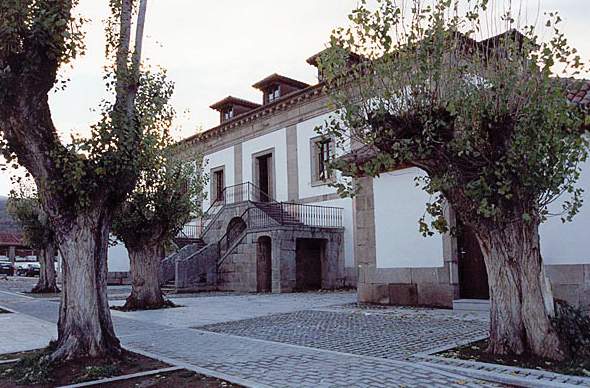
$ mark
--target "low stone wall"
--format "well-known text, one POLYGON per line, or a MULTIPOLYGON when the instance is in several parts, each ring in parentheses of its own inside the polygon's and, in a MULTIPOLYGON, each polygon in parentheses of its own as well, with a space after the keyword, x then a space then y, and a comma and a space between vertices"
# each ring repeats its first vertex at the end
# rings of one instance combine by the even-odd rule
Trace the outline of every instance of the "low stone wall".
POLYGON ((217 244, 213 243, 206 246, 194 254, 184 258, 176 260, 175 273, 176 285, 177 291, 200 291, 213 290, 217 289, 217 271, 218 249, 217 244))
POLYGON ((128 271, 124 272, 108 272, 107 280, 107 284, 110 285, 130 285, 131 283, 130 273, 128 271))
POLYGON ((554 298, 564 300, 573 305, 580 307, 586 311, 590 312, 590 264, 576 264, 572 265, 547 265, 546 270, 551 282, 554 298))
MULTIPOLYGON (((458 279, 454 277, 456 283, 451 284, 449 274, 444 267, 436 268, 375 268, 371 266, 364 266, 359 270, 358 297, 360 302, 382 304, 420 306, 452 307, 453 300, 460 298, 458 279)), ((577 264, 575 265, 547 265, 546 270, 550 279, 555 298, 563 300, 590 312, 590 264, 577 264)))
POLYGON ((190 244, 185 246, 176 252, 163 259, 160 266, 160 284, 164 284, 170 281, 175 279, 176 271, 176 261, 184 259, 194 254, 198 251, 199 247, 197 244, 190 244))

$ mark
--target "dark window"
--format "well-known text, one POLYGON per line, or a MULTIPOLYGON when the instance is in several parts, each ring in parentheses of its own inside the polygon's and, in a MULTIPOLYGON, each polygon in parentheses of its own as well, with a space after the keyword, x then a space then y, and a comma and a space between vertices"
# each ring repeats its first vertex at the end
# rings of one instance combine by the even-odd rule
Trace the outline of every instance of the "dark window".
POLYGON ((223 200, 224 182, 224 170, 214 171, 214 181, 213 179, 214 185, 214 199, 215 201, 219 201, 223 200))
POLYGON ((234 112, 233 107, 232 107, 225 109, 223 112, 223 121, 227 121, 233 118, 234 116, 234 112))
POLYGON ((332 139, 324 139, 316 141, 317 175, 317 180, 324 181, 332 179, 332 173, 329 168, 329 164, 333 158, 333 143, 332 139))
POLYGON ((269 103, 274 101, 280 97, 280 88, 279 86, 275 86, 270 88, 269 88, 267 92, 267 102, 269 103))

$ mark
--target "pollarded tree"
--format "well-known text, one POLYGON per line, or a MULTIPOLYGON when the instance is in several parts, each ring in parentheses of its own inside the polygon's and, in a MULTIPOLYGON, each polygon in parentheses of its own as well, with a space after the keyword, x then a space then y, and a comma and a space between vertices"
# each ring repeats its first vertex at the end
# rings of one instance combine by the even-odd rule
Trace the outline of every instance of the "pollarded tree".
POLYGON ((34 293, 58 293, 60 291, 57 285, 57 279, 55 267, 55 260, 57 248, 53 231, 46 214, 42 209, 36 194, 23 187, 18 190, 11 190, 7 208, 10 215, 21 225, 27 244, 38 252, 38 259, 40 266, 40 273, 39 280, 30 292, 34 293))
MULTIPOLYGON (((442 231, 449 229, 442 213, 445 200, 463 223, 474 230, 482 250, 490 284, 491 312, 489 351, 499 354, 528 352, 553 359, 562 359, 566 352, 551 322, 554 311, 554 302, 540 252, 538 226, 548 215, 548 205, 564 194, 570 195, 564 202, 563 219, 571 219, 581 205, 581 191, 575 184, 588 151, 588 140, 582 128, 588 124, 583 108, 567 100, 567 88, 576 88, 576 80, 556 78, 553 71, 558 66, 572 76, 579 75, 584 66, 559 29, 559 16, 548 15, 547 26, 552 38, 544 42, 539 39, 534 27, 524 26, 519 34, 509 11, 504 16, 502 29, 510 32, 486 40, 482 39, 482 17, 487 11, 487 0, 471 1, 463 11, 456 0, 437 0, 430 6, 422 6, 418 0, 399 8, 394 0, 379 0, 374 10, 364 2, 350 15, 351 27, 334 31, 331 49, 322 57, 320 67, 326 78, 327 89, 339 113, 338 118, 326 123, 324 130, 341 140, 351 141, 360 148, 335 163, 336 167, 354 175, 376 176, 397 166, 416 166, 428 175, 417 183, 436 199, 426 207, 434 218, 430 223, 420 219, 420 230, 430 234, 430 226, 442 231), (351 68, 350 52, 360 54, 365 58, 351 68)), ((340 187, 345 193, 351 187, 340 187)))
POLYGON ((167 104, 173 89, 161 73, 140 72, 141 47, 147 0, 110 0, 112 15, 107 24, 107 53, 110 60, 105 78, 108 89, 114 96, 113 101, 104 101, 100 122, 91 128, 91 136, 65 145, 60 139, 51 116, 48 94, 58 84, 57 71, 83 52, 83 36, 80 29, 81 18, 72 15, 77 0, 23 1, 0 1, 0 131, 4 140, 4 156, 24 166, 35 180, 40 202, 53 227, 63 261, 63 278, 57 346, 48 360, 53 361, 83 357, 117 356, 121 354, 120 344, 114 333, 106 292, 108 239, 114 213, 126 196, 135 186, 144 146, 143 134, 160 125, 169 126, 170 109, 167 104), (134 51, 130 48, 133 14, 137 16, 134 51))
POLYGON ((163 308, 174 305, 165 299, 160 287, 160 266, 165 246, 174 238, 187 222, 194 218, 199 210, 198 202, 204 187, 202 175, 196 170, 194 162, 187 162, 174 158, 170 152, 171 141, 166 131, 160 139, 157 135, 152 137, 150 157, 145 163, 134 191, 128 197, 114 219, 113 226, 113 234, 124 243, 129 253, 132 290, 123 307, 124 310, 153 309, 163 308))

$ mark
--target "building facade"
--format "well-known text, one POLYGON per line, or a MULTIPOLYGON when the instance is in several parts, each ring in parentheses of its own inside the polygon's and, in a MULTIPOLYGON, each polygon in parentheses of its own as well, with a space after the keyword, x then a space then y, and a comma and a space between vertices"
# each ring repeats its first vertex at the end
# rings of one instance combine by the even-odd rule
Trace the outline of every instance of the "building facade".
POLYGON ((230 96, 212 105, 220 113, 220 125, 179 143, 177 149, 180 156, 189 159, 198 154, 203 156, 203 167, 210 181, 203 207, 205 218, 185 227, 185 234, 201 240, 186 247, 184 253, 172 260, 166 260, 163 267, 164 281, 173 279, 176 289, 212 288, 225 290, 281 292, 306 289, 354 287, 357 283, 354 256, 353 200, 340 198, 331 184, 345 177, 326 168, 329 160, 348 151, 345 146, 337 147, 333 141, 320 135, 317 130, 331 115, 320 84, 312 86, 275 73, 252 86, 261 91, 261 103, 255 103, 230 96), (263 264, 267 254, 269 263, 263 264), (236 251, 229 254, 224 249, 236 251))
MULTIPOLYGON (((291 291, 300 289, 301 277, 313 278, 318 270, 325 281, 310 280, 314 285, 329 288, 357 285, 360 301, 374 303, 450 307, 462 300, 485 300, 489 298, 486 270, 475 236, 466 227, 456 236, 448 234, 423 237, 418 228, 418 220, 424 213, 428 195, 415 186, 414 178, 424 173, 416 168, 407 168, 385 173, 376 178, 355 178, 359 193, 353 198, 340 198, 331 183, 347 178, 326 170, 324 161, 348 152, 348 146, 335 147, 333 141, 319 135, 317 128, 333 115, 321 84, 309 85, 275 74, 253 85, 261 91, 262 102, 255 103, 230 96, 211 106, 220 113, 220 125, 180 142, 177 149, 180 156, 191 159, 196 153, 204 156, 203 168, 210 176, 210 183, 203 209, 213 209, 213 221, 208 225, 196 223, 186 228, 187 235, 202 236, 205 229, 209 241, 189 245, 173 260, 165 260, 163 270, 165 282, 174 279, 177 289, 190 289, 199 284, 210 288, 249 291, 291 291), (252 197, 269 196, 264 201, 283 204, 305 205, 312 216, 321 218, 332 208, 338 215, 336 224, 315 223, 299 218, 293 208, 286 212, 296 220, 297 227, 279 222, 245 233, 249 226, 241 225, 234 234, 244 236, 243 244, 234 245, 234 260, 221 259, 219 251, 223 233, 230 234, 230 223, 250 206, 242 203, 247 190, 252 197), (313 242, 303 248, 298 241, 310 241, 315 238, 328 243, 319 249, 313 242), (273 263, 268 271, 259 269, 265 257, 273 263), (302 264, 300 256, 307 256, 320 263, 302 264), (314 268, 302 273, 298 268, 307 265, 314 268), (216 216, 219 208, 224 209, 225 217, 216 216), (319 213, 311 211, 317 206, 319 213)), ((556 297, 577 305, 590 306, 590 240, 585 237, 590 229, 590 208, 586 205, 572 223, 562 224, 558 216, 550 219, 540 228, 542 252, 556 297)), ((590 202, 590 163, 585 163, 580 184, 585 190, 585 203, 590 202)), ((445 209, 451 226, 457 222, 451 209, 445 209)), ((315 65, 315 56, 307 61, 315 65)))

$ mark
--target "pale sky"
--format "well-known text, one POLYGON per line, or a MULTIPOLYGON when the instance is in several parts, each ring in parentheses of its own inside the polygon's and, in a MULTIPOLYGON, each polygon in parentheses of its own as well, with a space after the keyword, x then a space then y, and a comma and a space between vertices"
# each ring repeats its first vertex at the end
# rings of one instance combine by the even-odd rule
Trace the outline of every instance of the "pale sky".
MULTIPOLYGON (((259 91, 250 86, 274 72, 312 84, 316 82, 316 69, 305 62, 307 58, 324 48, 334 27, 346 25, 348 13, 356 6, 357 0, 149 0, 145 32, 144 57, 151 64, 167 68, 169 77, 176 85, 172 102, 179 114, 173 136, 178 139, 192 135, 200 128, 206 129, 218 124, 219 114, 207 107, 229 94, 260 103, 261 96, 259 91)), ((66 135, 72 132, 87 133, 89 124, 96 121, 97 115, 93 110, 105 95, 102 78, 104 61, 104 33, 102 21, 108 14, 108 0, 80 0, 79 11, 92 21, 86 25, 87 37, 87 54, 75 62, 73 68, 65 72, 71 80, 65 90, 51 94, 50 101, 54 121, 61 134, 66 135)), ((590 10, 590 0, 529 0, 529 15, 535 15, 539 1, 543 11, 559 10, 564 20, 563 31, 587 62, 590 58, 590 41, 588 17, 590 10)), ((8 173, 0 171, 0 195, 6 195, 10 190, 8 173)))

